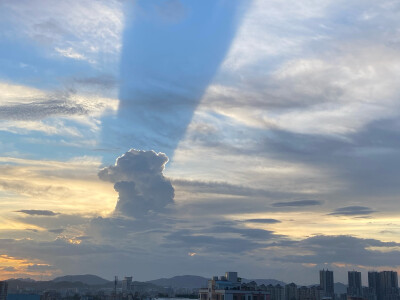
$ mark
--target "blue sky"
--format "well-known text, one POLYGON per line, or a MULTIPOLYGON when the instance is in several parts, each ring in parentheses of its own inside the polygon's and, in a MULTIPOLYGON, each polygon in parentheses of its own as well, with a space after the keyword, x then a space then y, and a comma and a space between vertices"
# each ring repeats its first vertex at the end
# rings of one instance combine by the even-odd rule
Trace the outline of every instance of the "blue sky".
POLYGON ((113 275, 132 275, 139 280, 185 274, 212 275, 236 268, 244 278, 273 278, 305 284, 318 282, 317 271, 322 268, 334 269, 336 280, 346 282, 346 270, 398 269, 400 221, 398 217, 399 133, 399 4, 394 1, 269 0, 237 1, 212 0, 114 1, 5 1, 0 3, 0 269, 4 277, 50 278, 62 274, 94 273, 111 279, 113 275))

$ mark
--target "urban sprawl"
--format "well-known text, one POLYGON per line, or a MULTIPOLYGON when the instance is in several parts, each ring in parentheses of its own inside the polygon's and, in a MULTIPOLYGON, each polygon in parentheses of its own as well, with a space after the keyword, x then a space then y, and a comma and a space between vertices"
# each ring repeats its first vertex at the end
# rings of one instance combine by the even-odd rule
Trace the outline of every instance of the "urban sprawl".
POLYGON ((20 288, 14 284, 10 289, 11 281, 0 281, 0 300, 136 300, 179 297, 190 298, 198 298, 198 300, 400 300, 397 271, 368 272, 368 287, 362 286, 361 271, 348 271, 348 284, 346 293, 335 292, 334 278, 333 271, 327 270, 319 270, 320 285, 299 286, 294 283, 271 285, 259 284, 255 281, 245 281, 238 277, 238 272, 226 272, 224 276, 215 276, 207 282, 207 286, 201 286, 192 289, 171 287, 161 287, 153 284, 133 282, 131 277, 125 277, 121 282, 116 278, 113 285, 104 287, 80 287, 63 286, 61 282, 57 289, 41 288, 20 288))

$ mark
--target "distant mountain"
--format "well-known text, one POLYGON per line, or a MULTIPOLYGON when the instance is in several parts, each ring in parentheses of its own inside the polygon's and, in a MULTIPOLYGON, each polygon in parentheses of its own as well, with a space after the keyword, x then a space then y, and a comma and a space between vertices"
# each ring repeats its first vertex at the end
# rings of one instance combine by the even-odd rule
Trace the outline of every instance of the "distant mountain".
POLYGON ((84 284, 91 285, 100 285, 110 283, 110 281, 104 279, 98 276, 89 274, 85 274, 87 275, 70 275, 58 277, 52 280, 54 282, 80 282, 84 284))
POLYGON ((44 281, 29 281, 14 279, 7 280, 8 284, 8 293, 16 293, 22 289, 24 290, 35 291, 39 292, 47 289, 51 289, 56 290, 70 288, 86 288, 90 285, 86 285, 80 282, 68 282, 62 281, 64 282, 44 281))
POLYGON ((336 294, 342 294, 347 293, 347 285, 339 282, 335 283, 334 284, 334 290, 336 294))
POLYGON ((11 278, 7 280, 17 280, 23 282, 35 282, 35 280, 30 278, 11 278))
POLYGON ((250 281, 254 281, 258 284, 256 285, 262 285, 262 284, 266 285, 266 286, 270 284, 275 285, 279 284, 284 286, 287 283, 278 280, 272 279, 248 279, 242 278, 242 282, 245 283, 252 282, 250 281))
POLYGON ((148 281, 146 282, 151 283, 160 286, 165 287, 182 288, 186 288, 190 289, 197 288, 206 287, 207 285, 208 278, 200 277, 202 276, 188 275, 184 275, 182 276, 177 276, 170 278, 164 278, 148 281))

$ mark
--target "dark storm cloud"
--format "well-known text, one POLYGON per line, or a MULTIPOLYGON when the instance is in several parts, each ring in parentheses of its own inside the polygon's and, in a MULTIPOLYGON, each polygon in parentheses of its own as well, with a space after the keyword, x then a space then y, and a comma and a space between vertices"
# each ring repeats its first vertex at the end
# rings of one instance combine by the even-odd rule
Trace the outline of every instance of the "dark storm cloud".
POLYGON ((20 211, 15 211, 18 212, 23 213, 28 215, 37 216, 55 216, 59 214, 49 210, 18 210, 20 211))
POLYGON ((273 203, 272 206, 277 207, 302 207, 309 206, 322 205, 323 203, 322 201, 314 200, 300 200, 298 201, 280 202, 273 203))
POLYGON ((268 224, 272 224, 281 223, 281 221, 276 219, 247 219, 242 221, 243 222, 255 223, 268 224))
POLYGON ((395 242, 384 242, 374 239, 364 239, 351 236, 322 236, 308 238, 290 245, 298 251, 312 252, 312 254, 300 255, 288 255, 276 259, 280 261, 299 263, 313 263, 317 264, 332 263, 346 263, 350 264, 376 267, 379 266, 394 266, 398 265, 398 258, 400 254, 399 250, 389 247, 394 247, 398 248, 400 244, 395 242))
POLYGON ((153 212, 162 212, 168 204, 174 204, 174 189, 169 179, 163 176, 163 172, 165 165, 168 161, 167 155, 161 153, 157 153, 153 151, 143 151, 131 149, 122 156, 118 158, 114 166, 110 166, 103 169, 99 172, 99 178, 103 180, 113 182, 115 190, 119 193, 119 199, 115 209, 115 213, 127 216, 133 216, 137 218, 142 218, 147 214, 153 212))
POLYGON ((374 213, 376 211, 368 207, 362 206, 348 206, 346 207, 342 207, 337 209, 333 212, 328 215, 350 216, 367 215, 374 213))

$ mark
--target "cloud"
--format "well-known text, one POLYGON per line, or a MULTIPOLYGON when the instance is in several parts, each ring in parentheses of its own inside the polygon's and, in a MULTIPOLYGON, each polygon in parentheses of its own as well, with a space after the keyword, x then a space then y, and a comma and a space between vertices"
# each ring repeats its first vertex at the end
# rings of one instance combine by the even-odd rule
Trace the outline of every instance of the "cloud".
POLYGON ((385 242, 375 239, 365 239, 352 236, 339 235, 335 236, 319 235, 296 242, 291 242, 291 247, 301 253, 308 253, 303 255, 285 255, 276 259, 282 261, 300 263, 313 263, 317 264, 334 263, 345 263, 355 265, 370 266, 374 267, 381 266, 395 266, 400 265, 395 258, 400 255, 399 248, 400 244, 395 242, 385 242))
POLYGON ((108 89, 115 88, 118 84, 119 83, 115 77, 110 75, 105 74, 101 74, 101 75, 90 77, 77 77, 72 79, 73 83, 85 86, 93 86, 98 87, 102 89, 108 89))
POLYGON ((61 49, 56 47, 55 50, 61 55, 65 57, 80 60, 86 60, 87 58, 83 55, 79 53, 78 53, 71 47, 65 49, 61 49))
POLYGON ((49 210, 20 210, 16 212, 18 212, 26 214, 36 216, 34 215, 43 216, 55 216, 59 214, 49 210))
POLYGON ((48 231, 52 233, 59 234, 64 232, 66 230, 62 228, 58 228, 60 229, 49 229, 48 231))
POLYGON ((100 118, 117 112, 119 101, 115 98, 113 93, 114 88, 110 88, 106 78, 90 78, 82 79, 79 83, 73 80, 60 89, 62 91, 41 90, 26 86, 0 82, 0 130, 21 134, 32 131, 42 132, 49 135, 57 135, 72 136, 76 138, 84 138, 82 135, 86 133, 92 136, 94 132, 99 131, 100 118), (93 81, 100 81, 97 85, 93 81))
POLYGON ((272 205, 275 207, 302 207, 309 206, 322 205, 323 202, 322 201, 314 200, 300 200, 298 201, 280 202, 273 203, 272 205))
POLYGON ((70 239, 62 238, 57 238, 56 240, 48 241, 37 241, 29 239, 0 239, 0 248, 2 253, 6 253, 15 257, 23 257, 27 259, 36 259, 48 261, 52 261, 52 266, 56 262, 57 258, 65 257, 82 256, 84 255, 89 256, 98 253, 117 253, 123 251, 118 249, 115 247, 107 245, 100 245, 89 243, 85 244, 73 243, 70 239))
POLYGON ((36 120, 54 116, 68 116, 81 115, 100 116, 110 111, 116 111, 118 106, 118 100, 105 97, 101 95, 101 91, 108 88, 113 79, 106 77, 94 77, 92 78, 85 78, 77 79, 72 81, 72 86, 65 87, 63 91, 55 91, 41 90, 26 86, 0 82, 0 118, 7 120, 36 120), (85 86, 90 86, 93 85, 101 85, 101 90, 97 90, 85 89, 85 86), (75 89, 74 83, 79 83, 79 90, 75 89))
POLYGON ((254 223, 267 224, 272 224, 281 223, 281 221, 280 220, 272 219, 245 219, 247 220, 242 220, 242 222, 254 223))
MULTIPOLYGON (((4 200, 10 201, 9 211, 22 211, 12 217, 22 223, 34 224, 47 229, 64 228, 70 224, 75 225, 87 222, 86 218, 88 214, 104 215, 110 213, 113 209, 114 203, 110 200, 115 194, 114 188, 99 180, 97 174, 101 164, 99 157, 77 157, 63 161, 26 159, 7 157, 0 157, 0 191, 4 200), (39 215, 44 208, 46 208, 45 215, 39 215), (27 210, 27 200, 30 204, 27 210), (50 216, 59 212, 63 213, 50 216)), ((9 212, 2 212, 3 216, 10 215, 9 212)))
POLYGON ((26 269, 29 271, 45 271, 57 269, 55 267, 50 265, 44 264, 30 264, 32 265, 28 265, 26 269))
POLYGON ((62 3, 52 0, 15 2, 9 1, 1 8, 1 18, 11 24, 4 32, 22 38, 34 44, 39 44, 50 52, 72 59, 85 60, 94 63, 105 63, 111 60, 118 61, 118 55, 120 50, 123 26, 123 14, 122 3, 116 0, 108 1, 99 1, 95 3, 86 0, 67 3, 62 3))
POLYGON ((174 248, 195 249, 195 251, 189 251, 191 252, 211 254, 209 252, 238 253, 248 252, 262 247, 263 245, 257 242, 252 241, 244 238, 237 238, 231 237, 219 238, 212 235, 203 234, 199 235, 199 234, 196 235, 192 234, 188 231, 182 230, 184 231, 178 231, 167 235, 167 241, 163 246, 170 248, 174 248))
POLYGON ((348 207, 344 207, 338 208, 333 212, 328 215, 350 216, 367 215, 374 213, 376 211, 368 207, 362 206, 346 206, 348 207))
POLYGON ((0 268, 2 270, 8 272, 14 272, 18 270, 14 267, 10 266, 8 267, 4 267, 0 268))
POLYGON ((235 255, 239 252, 263 251, 260 250, 276 242, 287 240, 286 236, 278 234, 273 231, 261 229, 242 227, 244 226, 237 226, 238 222, 226 221, 221 221, 213 222, 211 226, 207 225, 213 221, 208 221, 203 224, 197 223, 197 225, 183 229, 174 229, 164 237, 164 242, 167 247, 178 247, 186 249, 190 252, 195 252, 204 256, 210 256, 222 252, 235 255))
POLYGON ((171 179, 173 185, 181 190, 185 190, 196 193, 220 194, 223 195, 248 196, 269 197, 273 197, 277 198, 284 197, 290 195, 290 193, 283 193, 285 192, 278 193, 262 189, 259 189, 241 185, 237 185, 219 181, 212 181, 190 180, 179 178, 171 179))
POLYGON ((144 151, 132 149, 118 158, 114 166, 110 166, 103 169, 99 172, 99 178, 103 180, 113 182, 115 190, 119 193, 119 198, 115 209, 115 213, 138 218, 142 218, 146 215, 152 212, 162 212, 168 204, 174 204, 174 189, 169 179, 163 176, 163 172, 168 159, 165 154, 152 151, 144 151))
POLYGON ((38 120, 54 116, 86 115, 90 112, 87 109, 81 105, 76 105, 72 102, 61 100, 48 100, 46 101, 39 101, 37 102, 0 106, 0 118, 4 120, 38 120))
POLYGON ((264 240, 264 241, 280 237, 280 236, 275 234, 273 231, 261 229, 243 228, 234 227, 228 226, 215 226, 204 230, 205 232, 217 234, 227 234, 232 233, 240 235, 242 237, 246 238, 250 240, 264 240))

